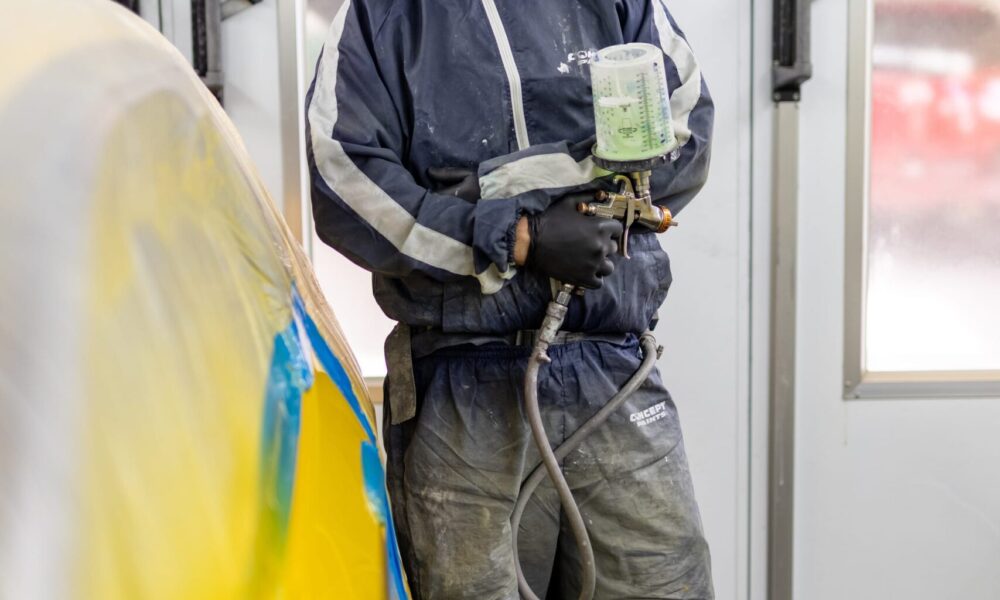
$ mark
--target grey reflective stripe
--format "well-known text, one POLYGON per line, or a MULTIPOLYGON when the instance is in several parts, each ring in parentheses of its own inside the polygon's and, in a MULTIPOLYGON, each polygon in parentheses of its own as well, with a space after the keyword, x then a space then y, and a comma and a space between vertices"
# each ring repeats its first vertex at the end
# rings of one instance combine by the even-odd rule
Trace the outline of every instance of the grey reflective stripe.
POLYGON ((530 156, 502 165, 481 178, 480 183, 483 199, 507 197, 534 190, 557 189, 583 185, 609 173, 596 166, 590 156, 579 162, 563 152, 530 156))
POLYGON ((672 92, 670 102, 675 134, 681 147, 691 139, 692 133, 688 123, 690 115, 701 97, 702 77, 701 71, 693 52, 688 44, 674 28, 671 24, 661 0, 653 0, 654 20, 662 50, 673 62, 677 69, 682 84, 672 92))
POLYGON ((473 276, 479 279, 483 293, 490 294, 500 290, 504 281, 513 277, 516 272, 513 267, 501 273, 494 263, 483 273, 475 274, 473 248, 446 235, 418 223, 414 217, 357 167, 338 141, 331 138, 338 116, 338 104, 336 95, 337 71, 340 54, 339 45, 350 4, 348 0, 337 13, 325 44, 321 65, 318 71, 314 93, 308 113, 311 129, 311 142, 318 171, 331 190, 362 219, 377 231, 403 254, 430 266, 455 274, 473 276))
POLYGON ((510 92, 514 126, 519 149, 524 149, 530 146, 523 103, 520 77, 506 33, 494 0, 482 0, 491 28, 495 38, 508 81, 510 92))

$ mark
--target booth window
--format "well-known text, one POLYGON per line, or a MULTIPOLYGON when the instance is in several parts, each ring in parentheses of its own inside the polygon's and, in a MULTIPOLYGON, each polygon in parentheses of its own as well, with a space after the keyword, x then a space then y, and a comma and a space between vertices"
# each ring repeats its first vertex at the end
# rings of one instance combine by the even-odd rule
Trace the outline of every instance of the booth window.
POLYGON ((845 387, 848 397, 881 396, 1000 395, 1000 0, 852 0, 850 127, 856 130, 848 150, 847 286, 845 387))

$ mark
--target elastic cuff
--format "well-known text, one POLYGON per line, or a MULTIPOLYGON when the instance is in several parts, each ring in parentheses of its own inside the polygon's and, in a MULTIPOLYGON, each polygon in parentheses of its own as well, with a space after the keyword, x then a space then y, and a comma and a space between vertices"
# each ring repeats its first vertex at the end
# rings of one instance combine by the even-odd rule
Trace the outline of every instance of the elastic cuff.
POLYGON ((548 198, 544 193, 532 192, 506 199, 480 200, 476 206, 474 216, 473 246, 475 251, 476 272, 481 273, 490 268, 491 262, 500 273, 508 271, 513 263, 517 223, 522 215, 540 212, 548 203, 548 198))

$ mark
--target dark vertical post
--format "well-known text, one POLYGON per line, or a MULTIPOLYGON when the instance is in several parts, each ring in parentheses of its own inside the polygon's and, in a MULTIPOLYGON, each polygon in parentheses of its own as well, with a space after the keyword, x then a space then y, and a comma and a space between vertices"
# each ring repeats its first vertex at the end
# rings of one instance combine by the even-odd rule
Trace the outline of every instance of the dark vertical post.
POLYGON ((192 48, 192 63, 195 70, 209 89, 221 103, 223 99, 223 80, 221 52, 221 28, 222 12, 220 0, 191 0, 192 48))
POLYGON ((112 0, 115 2, 127 8, 136 14, 140 14, 139 0, 112 0))
POLYGON ((811 32, 810 13, 810 0, 774 0, 773 65, 774 102, 798 102, 801 97, 801 86, 812 77, 812 70, 810 48, 811 32))

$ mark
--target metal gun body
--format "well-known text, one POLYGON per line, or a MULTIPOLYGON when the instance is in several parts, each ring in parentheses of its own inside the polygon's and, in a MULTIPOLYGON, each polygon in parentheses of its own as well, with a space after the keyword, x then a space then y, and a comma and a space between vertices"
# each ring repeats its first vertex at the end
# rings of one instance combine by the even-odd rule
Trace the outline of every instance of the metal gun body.
POLYGON ((583 214, 618 220, 623 223, 624 228, 618 252, 624 257, 629 259, 628 246, 629 232, 632 225, 637 223, 657 233, 661 233, 673 226, 677 225, 668 209, 656 206, 652 202, 650 187, 650 171, 631 172, 630 176, 616 175, 613 180, 620 185, 619 192, 597 192, 596 202, 580 203, 577 208, 583 214))

